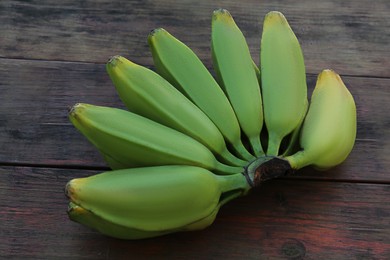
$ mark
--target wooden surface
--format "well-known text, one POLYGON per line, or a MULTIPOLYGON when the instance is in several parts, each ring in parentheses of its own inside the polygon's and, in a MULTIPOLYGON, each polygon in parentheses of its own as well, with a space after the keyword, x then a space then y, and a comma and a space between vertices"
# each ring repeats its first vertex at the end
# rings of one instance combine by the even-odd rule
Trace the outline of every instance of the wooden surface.
POLYGON ((46 0, 14 1, 0 0, 0 258, 53 259, 57 258, 114 259, 127 257, 137 259, 175 258, 208 259, 390 259, 390 69, 390 19, 390 4, 388 0, 365 1, 361 0, 249 1, 148 1, 68 0, 57 2, 46 0), (67 201, 63 193, 64 186, 69 179, 95 174, 107 168, 99 154, 67 120, 67 108, 77 102, 123 107, 105 71, 105 62, 111 56, 119 54, 145 66, 154 68, 146 39, 151 28, 163 27, 190 46, 210 69, 210 22, 212 10, 221 7, 228 9, 247 38, 254 60, 258 61, 258 54, 262 20, 267 11, 278 10, 284 13, 301 42, 307 67, 309 92, 313 90, 316 74, 325 68, 331 68, 340 74, 354 96, 358 111, 358 130, 355 148, 343 165, 326 172, 318 172, 310 168, 304 169, 295 176, 268 182, 258 190, 223 207, 214 224, 204 231, 176 234, 154 239, 135 241, 124 241, 108 238, 68 220, 66 213, 67 201))

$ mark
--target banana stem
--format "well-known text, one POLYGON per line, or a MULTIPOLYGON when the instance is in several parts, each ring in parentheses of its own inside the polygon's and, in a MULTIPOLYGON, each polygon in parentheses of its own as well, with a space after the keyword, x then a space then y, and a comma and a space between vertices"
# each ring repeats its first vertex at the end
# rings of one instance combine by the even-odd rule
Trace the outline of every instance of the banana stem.
POLYGON ((257 157, 264 156, 265 154, 262 147, 259 136, 255 136, 251 138, 249 138, 249 141, 253 150, 253 152, 256 156, 257 157))
POLYGON ((251 154, 248 151, 242 143, 241 140, 240 140, 235 143, 231 144, 233 145, 233 149, 237 152, 242 159, 247 160, 253 160, 255 157, 251 154))
POLYGON ((270 156, 277 156, 279 153, 279 149, 281 142, 281 137, 275 133, 271 133, 273 132, 269 133, 269 139, 267 151, 267 155, 270 156))
POLYGON ((251 187, 246 178, 242 173, 238 173, 236 174, 229 175, 223 176, 218 176, 219 179, 220 177, 220 182, 222 193, 229 192, 237 190, 242 190, 243 194, 244 193, 250 189, 251 187))
POLYGON ((222 159, 225 162, 223 163, 232 164, 236 166, 244 166, 248 163, 247 162, 234 156, 234 155, 230 153, 230 152, 226 147, 226 149, 222 151, 218 154, 222 159))
POLYGON ((285 160, 287 160, 291 166, 292 168, 297 170, 302 168, 311 164, 312 160, 312 159, 309 155, 311 154, 306 153, 305 150, 302 150, 292 155, 285 157, 285 160))
POLYGON ((237 166, 231 166, 221 163, 217 161, 216 163, 215 170, 218 174, 225 175, 229 175, 233 174, 240 173, 243 171, 243 167, 237 166))
POLYGON ((261 185, 265 181, 283 176, 290 175, 294 173, 294 169, 293 169, 288 161, 284 159, 273 156, 265 156, 257 159, 250 164, 245 170, 244 174, 246 177, 248 182, 252 187, 256 187, 261 185))

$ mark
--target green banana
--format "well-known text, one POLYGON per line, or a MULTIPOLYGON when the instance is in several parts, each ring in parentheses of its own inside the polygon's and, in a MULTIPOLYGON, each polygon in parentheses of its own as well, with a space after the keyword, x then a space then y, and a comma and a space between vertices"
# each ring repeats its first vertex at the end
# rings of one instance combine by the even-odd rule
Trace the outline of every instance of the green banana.
POLYGON ((173 85, 181 91, 205 113, 215 124, 236 152, 245 160, 251 160, 255 157, 250 154, 244 146, 241 140, 241 132, 239 124, 233 109, 226 96, 223 91, 204 65, 191 49, 170 34, 165 29, 160 28, 151 32, 148 38, 149 45, 150 45, 155 66, 159 74, 169 81, 173 85))
POLYGON ((107 163, 114 169, 123 168, 174 164, 191 165, 203 167, 217 172, 223 174, 229 174, 242 171, 242 167, 236 167, 230 166, 220 163, 206 147, 192 138, 177 131, 143 117, 124 110, 109 107, 95 106, 87 104, 77 104, 71 110, 69 114, 70 119, 76 128, 88 138, 91 143, 95 145, 108 160, 107 163))
POLYGON ((148 38, 156 68, 160 75, 118 56, 113 57, 105 66, 122 100, 130 111, 86 104, 76 104, 69 113, 69 118, 76 128, 96 147, 113 170, 92 176, 70 180, 64 189, 69 200, 68 215, 70 219, 110 236, 122 239, 142 239, 178 232, 203 229, 212 224, 222 206, 233 199, 246 194, 251 189, 272 178, 283 176, 308 165, 321 169, 328 169, 344 161, 353 148, 356 136, 356 107, 353 97, 338 74, 331 70, 325 70, 319 74, 309 107, 307 96, 306 78, 303 55, 298 41, 284 16, 278 12, 270 12, 265 17, 261 42, 260 69, 253 63, 244 36, 227 10, 220 9, 213 12, 212 29, 212 43, 213 63, 222 89, 195 54, 185 45, 163 29, 154 30, 148 38), (267 156, 263 151, 260 135, 264 145, 268 134, 267 156), (249 144, 256 158, 247 150, 242 141, 249 144), (243 160, 230 153, 231 147, 243 160), (263 130, 263 118, 266 126, 263 130))
POLYGON ((226 146, 223 136, 213 122, 195 105, 179 91, 175 88, 167 81, 159 75, 151 70, 136 64, 120 56, 115 56, 110 59, 106 66, 108 72, 115 86, 122 101, 130 111, 172 128, 190 136, 200 142, 208 148, 219 158, 223 161, 229 164, 240 166, 246 165, 246 161, 241 160, 230 153, 226 146))
POLYGON ((353 148, 356 136, 356 107, 353 97, 343 82, 340 76, 331 70, 325 70, 319 74, 315 88, 313 92, 309 109, 303 124, 300 139, 300 144, 303 150, 285 158, 294 169, 299 169, 308 165, 312 165, 317 168, 322 169, 327 169, 337 165, 344 161, 353 148))
POLYGON ((254 152, 258 156, 264 155, 263 149, 260 142, 260 135, 263 125, 263 120, 262 101, 259 84, 256 72, 250 52, 244 36, 231 15, 226 9, 219 9, 213 12, 212 25, 212 49, 213 63, 215 70, 228 98, 229 98, 238 120, 241 128, 248 138, 254 152))
POLYGON ((263 104, 265 122, 268 132, 268 142, 267 155, 274 156, 278 155, 280 144, 283 138, 298 128, 302 117, 305 113, 305 108, 307 104, 307 90, 305 69, 303 55, 298 41, 295 35, 282 13, 273 11, 267 14, 264 20, 261 44, 261 51, 260 56, 263 104))
POLYGON ((220 207, 232 199, 245 194, 250 188, 245 176, 240 173, 223 176, 218 176, 203 168, 191 166, 174 165, 126 169, 106 172, 89 177, 74 179, 69 182, 66 187, 66 194, 70 200, 68 214, 71 219, 98 230, 103 233, 114 237, 126 239, 137 239, 157 236, 173 232, 203 229, 213 222, 220 207))

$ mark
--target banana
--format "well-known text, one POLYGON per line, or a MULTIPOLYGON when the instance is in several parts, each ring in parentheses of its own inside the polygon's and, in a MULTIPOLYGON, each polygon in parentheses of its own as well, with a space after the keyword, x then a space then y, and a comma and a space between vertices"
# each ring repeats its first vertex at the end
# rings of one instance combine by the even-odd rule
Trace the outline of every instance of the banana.
POLYGON ((311 101, 308 112, 303 124, 300 139, 300 144, 303 150, 285 158, 295 170, 310 165, 320 169, 327 169, 336 166, 345 160, 353 148, 356 136, 356 107, 353 97, 343 82, 340 76, 331 70, 324 70, 319 74, 315 88, 312 94, 311 101))
POLYGON ((108 159, 107 163, 114 169, 123 168, 174 164, 191 165, 203 167, 217 172, 223 174, 229 174, 242 171, 242 167, 236 167, 230 166, 220 163, 206 147, 194 139, 175 130, 133 113, 121 109, 83 104, 77 104, 71 110, 69 114, 70 120, 79 131, 86 136, 91 143, 96 146, 106 159, 108 159))
POLYGON ((88 177, 75 179, 68 182, 65 189, 66 195, 69 199, 68 215, 70 219, 110 236, 122 239, 141 239, 165 235, 169 233, 204 229, 213 223, 221 207, 233 199, 246 194, 264 181, 288 174, 303 167, 311 165, 319 169, 327 169, 342 163, 352 150, 356 137, 356 107, 353 97, 338 74, 331 70, 325 70, 320 73, 309 104, 307 98, 306 78, 303 55, 298 41, 284 16, 278 12, 270 12, 265 17, 261 42, 260 69, 254 64, 244 37, 228 11, 221 9, 213 12, 212 29, 212 45, 213 63, 222 89, 196 55, 185 45, 163 29, 156 29, 148 37, 155 65, 159 74, 119 56, 113 57, 105 66, 122 100, 130 111, 86 104, 77 104, 69 111, 69 119, 74 125, 100 152, 112 170, 88 177), (266 156, 263 151, 261 140, 269 133, 266 156), (245 147, 241 139, 248 141, 256 158, 245 147), (230 153, 229 148, 233 148, 241 160, 230 153), (298 138, 300 146, 296 151, 298 138), (263 130, 263 118, 266 126, 263 130))
POLYGON ((159 75, 151 70, 136 64, 120 56, 115 56, 110 59, 106 66, 107 71, 114 84, 121 99, 128 109, 135 113, 172 128, 190 136, 200 142, 208 148, 219 158, 223 161, 229 164, 240 166, 246 165, 246 161, 241 160, 230 153, 226 146, 223 136, 213 122, 195 105, 179 91, 175 88, 167 81, 159 75))
POLYGON ((256 72, 250 52, 244 36, 231 15, 226 9, 219 9, 213 12, 212 23, 212 37, 211 35, 212 49, 213 65, 220 82, 234 110, 242 130, 246 135, 256 156, 262 156, 264 153, 260 141, 260 135, 263 125, 263 120, 262 101, 259 84, 256 72))
POLYGON ((241 140, 241 132, 239 124, 233 109, 228 99, 218 84, 201 61, 191 49, 170 34, 163 28, 153 30, 149 35, 148 40, 157 72, 161 75, 184 94, 193 102, 213 121, 227 141, 231 144, 234 150, 245 160, 253 160, 254 156, 250 154, 244 146, 241 140))
POLYGON ((240 173, 223 176, 218 176, 207 170, 199 167, 176 165, 162 166, 127 169, 106 172, 85 178, 72 179, 66 186, 66 194, 70 201, 68 212, 71 219, 98 230, 104 234, 123 239, 137 239, 158 236, 174 232, 196 230, 205 228, 213 222, 220 207, 232 199, 245 194, 249 191, 250 187, 244 175, 240 173))
POLYGON ((267 14, 264 20, 260 51, 261 85, 263 100, 264 118, 269 137, 268 142, 267 155, 274 156, 278 155, 280 144, 283 138, 299 127, 301 119, 305 113, 305 108, 307 105, 307 90, 305 69, 303 55, 298 41, 295 35, 282 13, 273 11, 267 14))

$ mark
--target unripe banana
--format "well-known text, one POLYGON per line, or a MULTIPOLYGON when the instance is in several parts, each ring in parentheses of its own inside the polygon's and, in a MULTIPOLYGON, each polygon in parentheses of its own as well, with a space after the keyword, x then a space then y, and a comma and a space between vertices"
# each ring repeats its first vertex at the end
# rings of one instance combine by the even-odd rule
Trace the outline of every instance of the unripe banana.
POLYGON ((223 136, 213 122, 195 105, 179 91, 175 88, 167 81, 155 72, 119 56, 115 56, 110 59, 106 66, 108 72, 115 86, 122 101, 130 111, 177 130, 192 137, 207 147, 218 157, 228 164, 242 166, 247 165, 245 161, 239 159, 230 153, 226 146, 223 136))
POLYGON ((161 165, 175 164, 199 166, 224 174, 236 173, 241 171, 243 167, 238 167, 228 166, 217 161, 213 154, 203 145, 194 139, 175 130, 133 113, 123 110, 109 107, 95 106, 87 104, 77 104, 71 110, 69 116, 71 121, 78 130, 87 137, 90 142, 97 147, 105 157, 110 159, 107 162, 112 169, 161 165))
POLYGON ((261 42, 261 52, 260 56, 263 104, 265 122, 268 132, 269 138, 267 151, 267 155, 275 156, 279 154, 279 150, 280 144, 283 138, 299 127, 300 120, 305 113, 305 109, 307 102, 307 90, 305 69, 303 55, 298 41, 296 37, 284 16, 279 12, 271 12, 266 15, 264 20, 262 37, 261 42))
POLYGON ((71 201, 68 212, 71 219, 98 230, 108 235, 120 238, 136 239, 156 236, 173 232, 203 229, 212 223, 221 205, 234 198, 246 193, 250 188, 245 176, 240 173, 223 176, 218 176, 207 170, 199 167, 174 165, 170 166, 146 167, 111 171, 85 178, 73 179, 66 185, 66 194, 71 201))
POLYGON ((338 74, 331 70, 324 70, 318 77, 315 89, 313 91, 309 109, 303 124, 300 139, 300 144, 303 150, 286 158, 294 169, 299 169, 308 165, 312 165, 317 168, 322 169, 327 169, 337 165, 344 161, 353 148, 356 136, 356 107, 353 97, 338 74))
POLYGON ((204 65, 192 50, 170 34, 164 29, 160 28, 155 30, 149 35, 148 40, 150 46, 157 71, 161 75, 182 92, 204 112, 214 123, 226 139, 233 147, 243 159, 250 160, 255 158, 248 152, 241 141, 240 127, 233 109, 226 96, 220 87, 204 65))
POLYGON ((260 135, 263 125, 263 120, 262 101, 258 79, 250 52, 244 36, 231 15, 226 9, 219 9, 213 12, 212 25, 212 35, 211 39, 212 43, 213 64, 215 70, 227 96, 235 112, 241 128, 248 138, 254 152, 258 157, 264 154, 260 141, 260 135))

